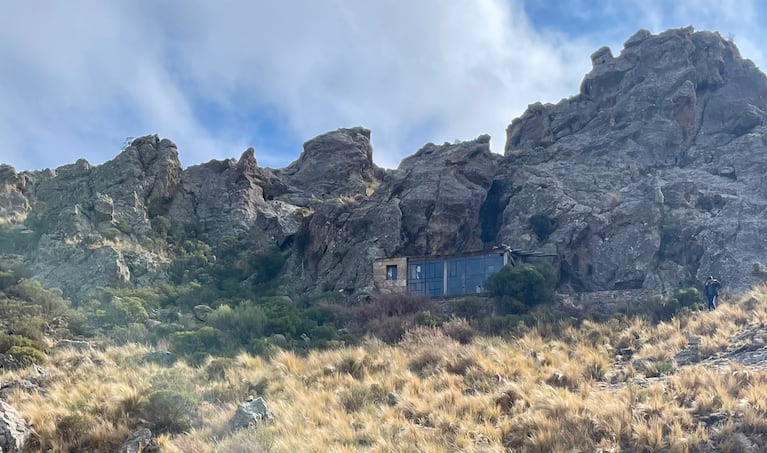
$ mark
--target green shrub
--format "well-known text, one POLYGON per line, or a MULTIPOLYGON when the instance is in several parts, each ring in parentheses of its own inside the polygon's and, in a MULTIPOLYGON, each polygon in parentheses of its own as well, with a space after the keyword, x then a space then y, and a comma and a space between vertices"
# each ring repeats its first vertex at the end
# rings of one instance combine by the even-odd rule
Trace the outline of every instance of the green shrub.
POLYGON ((705 301, 703 295, 698 289, 690 287, 691 288, 681 288, 674 291, 670 296, 651 298, 644 307, 637 307, 635 311, 640 315, 649 316, 654 322, 658 322, 668 320, 685 310, 700 310, 705 308, 705 301))
POLYGON ((160 215, 151 219, 151 226, 152 230, 156 233, 157 237, 161 238, 165 238, 169 232, 171 228, 171 223, 170 219, 164 216, 160 215))
POLYGON ((145 320, 149 317, 143 301, 143 300, 137 297, 114 297, 111 301, 112 321, 117 324, 124 325, 130 323, 140 322, 145 320))
POLYGON ((229 357, 218 357, 213 359, 206 365, 205 372, 209 380, 224 380, 226 373, 226 371, 236 366, 238 362, 234 359, 229 357))
POLYGON ((5 352, 11 356, 22 366, 28 366, 34 364, 42 364, 48 357, 40 350, 30 346, 12 346, 5 352))
POLYGON ((9 353, 10 349, 14 347, 20 347, 25 348, 27 347, 35 349, 39 351, 48 352, 44 342, 17 335, 11 335, 4 333, 0 333, 0 353, 9 353))
POLYGON ((262 254, 257 254, 251 258, 251 270, 253 275, 255 276, 254 283, 263 283, 268 282, 274 279, 279 275, 283 268, 285 263, 285 258, 281 251, 276 247, 262 254))
POLYGON ((305 314, 289 299, 284 297, 269 297, 259 299, 257 303, 263 310, 266 317, 264 325, 264 335, 269 336, 275 334, 281 334, 289 337, 296 338, 303 333, 306 333, 316 326, 316 324, 303 315, 305 314))
POLYGON ((425 310, 418 313, 415 317, 415 321, 417 325, 429 327, 436 327, 442 324, 442 318, 436 315, 433 315, 429 310, 425 310))
POLYGON ((238 283, 246 279, 256 285, 269 282, 277 277, 283 269, 286 260, 279 248, 274 247, 257 254, 252 248, 246 246, 232 237, 224 237, 215 250, 216 262, 210 266, 211 271, 219 278, 219 285, 227 281, 233 281, 238 283))
POLYGON ((688 307, 692 309, 700 309, 705 308, 706 302, 702 293, 696 288, 691 287, 687 288, 682 288, 675 290, 672 294, 672 298, 678 300, 680 307, 688 307))
POLYGON ((185 331, 173 333, 169 338, 172 350, 177 353, 182 355, 191 356, 195 354, 226 355, 234 352, 227 340, 225 334, 221 331, 208 325, 197 330, 191 331, 185 331))
POLYGON ((170 370, 153 378, 150 388, 146 404, 143 408, 143 417, 154 425, 153 431, 176 433, 184 432, 192 428, 197 418, 198 403, 194 386, 179 372, 175 370, 170 370))
POLYGON ((207 317, 207 324, 228 334, 237 344, 246 345, 254 338, 263 336, 267 319, 263 308, 250 301, 243 301, 233 309, 226 304, 220 306, 212 313, 207 317))
POLYGON ((38 341, 42 341, 45 336, 43 331, 46 327, 47 323, 41 316, 31 315, 21 315, 9 321, 9 328, 14 334, 32 339, 38 341))
POLYGON ((160 432, 180 433, 189 430, 192 426, 197 416, 197 407, 193 399, 188 396, 171 389, 163 389, 161 390, 156 390, 149 394, 149 400, 146 405, 144 417, 153 423, 156 430, 160 432))
MULTIPOLYGON (((30 272, 22 257, 15 255, 0 255, 0 291, 4 291, 11 288, 19 283, 23 279, 30 277, 30 272)), ((2 232, 0 232, 0 244, 4 243, 4 237, 2 232)))
POLYGON ((334 326, 325 324, 311 329, 308 334, 311 340, 312 344, 319 346, 323 345, 329 341, 335 339, 337 334, 337 330, 334 326))
POLYGON ((550 302, 553 296, 556 283, 556 276, 552 267, 548 265, 533 265, 525 263, 515 266, 506 265, 498 272, 490 276, 483 286, 495 297, 497 311, 501 314, 518 313, 524 308, 528 308, 540 304, 550 302), (521 306, 516 302, 521 302, 521 306))
POLYGON ((61 291, 58 289, 48 289, 42 286, 40 282, 33 280, 23 279, 16 284, 9 292, 14 296, 20 300, 29 302, 30 309, 34 307, 34 314, 38 315, 48 322, 52 321, 58 318, 66 318, 70 311, 70 302, 63 298, 61 291))
POLYGON ((147 343, 150 338, 149 332, 146 326, 140 323, 132 323, 125 326, 116 326, 110 330, 109 335, 118 345, 124 345, 130 343, 139 343, 137 344, 147 343))

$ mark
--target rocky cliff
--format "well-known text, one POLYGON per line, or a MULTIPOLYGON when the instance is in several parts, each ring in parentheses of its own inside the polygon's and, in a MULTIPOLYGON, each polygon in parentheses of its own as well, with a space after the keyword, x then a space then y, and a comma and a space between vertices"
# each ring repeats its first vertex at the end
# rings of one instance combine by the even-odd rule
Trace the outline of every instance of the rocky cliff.
POLYGON ((390 171, 374 166, 368 129, 339 129, 308 141, 299 159, 284 170, 259 167, 251 148, 237 160, 214 161, 182 169, 174 143, 154 136, 140 137, 111 161, 95 167, 83 160, 52 170, 19 172, 7 165, 0 166, 0 251, 28 254, 34 276, 73 295, 94 286, 144 284, 163 278, 176 244, 191 238, 215 245, 230 237, 255 251, 279 247, 287 258, 285 291, 339 291, 356 295, 372 291, 371 262, 377 257, 470 251, 499 245, 556 252, 561 270, 561 290, 575 292, 648 288, 669 290, 716 273, 732 289, 746 288, 761 279, 767 244, 763 240, 767 227, 767 78, 749 61, 742 58, 734 44, 713 33, 684 28, 655 35, 640 30, 626 42, 618 57, 605 47, 592 54, 593 69, 585 77, 578 94, 555 105, 533 104, 508 127, 504 156, 490 152, 488 135, 457 144, 428 144, 390 171))

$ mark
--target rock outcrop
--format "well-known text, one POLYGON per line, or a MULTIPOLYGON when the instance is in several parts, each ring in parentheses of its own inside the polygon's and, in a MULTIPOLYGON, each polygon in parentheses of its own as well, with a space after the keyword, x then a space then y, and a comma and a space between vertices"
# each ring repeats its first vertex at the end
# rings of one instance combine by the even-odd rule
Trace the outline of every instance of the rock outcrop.
POLYGON ((346 199, 324 203, 317 208, 305 226, 306 245, 296 251, 301 263, 295 266, 301 269, 306 282, 318 281, 323 283, 319 290, 340 290, 348 294, 372 291, 372 262, 375 258, 398 255, 421 255, 441 253, 453 253, 481 248, 479 216, 482 202, 491 184, 494 172, 500 157, 490 153, 488 136, 482 136, 473 141, 438 146, 429 143, 412 156, 402 161, 398 169, 387 173, 382 183, 370 197, 358 200, 346 199))
POLYGON ((131 434, 121 446, 118 453, 144 453, 159 452, 159 447, 157 444, 156 440, 152 435, 151 429, 143 428, 131 434))
POLYGON ((238 404, 236 412, 229 423, 230 429, 235 430, 274 421, 274 417, 268 409, 265 402, 262 397, 254 398, 250 398, 244 402, 238 404))
POLYGON ((0 400, 0 451, 10 453, 21 453, 26 451, 28 442, 32 431, 23 418, 13 407, 0 400))
POLYGON ((374 190, 383 174, 383 170, 373 164, 373 151, 370 141, 370 130, 358 127, 349 129, 341 129, 318 136, 304 144, 304 150, 299 159, 283 170, 281 174, 291 188, 304 196, 321 198, 364 195, 369 195, 374 190))
POLYGON ((300 158, 283 170, 258 167, 253 148, 245 151, 239 159, 208 162, 182 170, 174 143, 151 135, 137 139, 113 160, 96 167, 83 160, 51 170, 18 173, 8 165, 0 166, 0 251, 29 254, 34 277, 73 296, 93 287, 144 284, 163 278, 175 245, 192 238, 214 246, 227 241, 258 251, 279 249, 287 258, 284 291, 300 294, 330 291, 356 296, 372 291, 371 263, 375 258, 400 255, 447 254, 499 246, 547 251, 558 256, 564 292, 667 290, 699 282, 704 275, 716 274, 732 289, 743 289, 763 279, 767 224, 767 78, 749 61, 741 58, 735 45, 716 34, 684 28, 657 34, 640 31, 626 41, 619 55, 604 47, 592 55, 593 66, 576 95, 554 105, 533 104, 508 127, 504 156, 490 153, 488 136, 453 144, 428 144, 391 171, 374 166, 369 130, 362 128, 339 129, 307 141, 300 158))
POLYGON ((765 226, 765 181, 767 79, 750 61, 741 59, 734 44, 716 34, 687 28, 654 35, 642 30, 629 39, 617 58, 606 47, 592 54, 593 70, 584 78, 579 95, 554 105, 534 104, 509 126, 504 165, 496 182, 514 195, 505 206, 499 240, 520 247, 551 247, 561 255, 563 275, 574 288, 586 290, 652 288, 671 289, 684 282, 694 282, 709 274, 722 275, 732 287, 744 288, 755 281, 747 270, 764 258, 765 244, 760 238, 765 226), (543 240, 530 233, 528 219, 537 214, 546 215, 557 228, 543 240))

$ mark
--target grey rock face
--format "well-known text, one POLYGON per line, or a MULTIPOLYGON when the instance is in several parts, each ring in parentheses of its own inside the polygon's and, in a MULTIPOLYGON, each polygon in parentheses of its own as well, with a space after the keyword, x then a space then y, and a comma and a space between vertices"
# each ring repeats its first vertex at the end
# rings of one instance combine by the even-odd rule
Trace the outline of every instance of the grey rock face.
POLYGON ((31 434, 31 430, 23 418, 13 407, 0 400, 0 451, 10 453, 20 453, 26 450, 27 443, 31 434))
POLYGON ((618 58, 605 48, 592 54, 593 70, 584 78, 579 95, 554 105, 533 105, 509 126, 504 166, 495 183, 514 194, 504 206, 499 239, 515 247, 542 247, 557 251, 562 259, 563 274, 574 288, 586 290, 642 288, 671 289, 710 274, 721 275, 732 287, 743 288, 755 282, 746 270, 763 258, 766 244, 758 238, 765 229, 765 133, 765 112, 767 108, 767 80, 750 61, 741 59, 735 46, 717 35, 688 28, 652 35, 643 30, 628 40, 618 58), (537 213, 551 218, 558 227, 544 241, 534 235, 528 220, 537 213))
POLYGON ((32 266, 33 274, 47 285, 62 288, 70 295, 97 286, 118 286, 132 282, 131 268, 155 267, 166 259, 141 245, 151 230, 150 217, 162 213, 178 185, 181 169, 175 145, 168 140, 161 140, 154 135, 137 139, 113 160, 95 168, 84 160, 52 170, 24 173, 16 177, 18 189, 15 194, 23 193, 30 207, 24 225, 39 238, 33 258, 32 266))
POLYGON ((384 256, 458 253, 500 245, 551 252, 559 257, 563 290, 586 291, 667 290, 698 283, 704 275, 717 275, 730 289, 743 289, 762 280, 767 248, 767 138, 767 78, 749 61, 741 58, 734 44, 715 34, 685 28, 654 35, 643 29, 627 40, 618 56, 606 47, 591 54, 593 69, 585 76, 578 94, 557 104, 534 104, 508 126, 504 157, 490 153, 488 135, 462 143, 425 146, 393 170, 382 171, 373 164, 369 130, 362 128, 341 129, 307 140, 302 156, 286 169, 259 168, 252 148, 237 160, 213 161, 181 170, 175 144, 152 135, 138 139, 113 160, 96 167, 83 160, 53 170, 17 173, 12 167, 0 165, 0 236, 31 249, 34 276, 71 294, 94 286, 148 284, 162 278, 169 254, 166 233, 174 240, 198 239, 214 246, 231 237, 255 251, 280 248, 287 257, 285 284, 297 294, 331 291, 356 296, 373 291, 371 261, 384 256))
POLYGON ((18 391, 22 391, 30 393, 37 392, 45 393, 36 383, 28 379, 19 379, 21 380, 7 381, 0 384, 0 399, 5 400, 14 393, 18 391))
POLYGON ((27 188, 28 178, 24 175, 19 175, 12 166, 4 164, 0 164, 0 225, 5 224, 10 224, 24 220, 31 207, 25 195, 27 188))
POLYGON ((389 187, 389 196, 398 198, 403 216, 401 233, 405 242, 404 247, 409 254, 425 254, 450 253, 481 248, 480 210, 491 186, 500 159, 489 151, 489 136, 483 135, 474 140, 451 145, 447 144, 440 146, 428 144, 412 156, 403 160, 389 187))
POLYGON ((315 137, 304 144, 304 150, 299 159, 285 169, 281 173, 290 186, 304 194, 321 198, 345 196, 368 195, 377 184, 383 172, 373 164, 369 129, 359 128, 341 129, 315 137))
POLYGON ((284 185, 271 170, 258 168, 253 149, 249 149, 237 160, 214 161, 188 168, 182 175, 180 189, 176 194, 170 206, 169 216, 177 234, 195 237, 216 244, 226 237, 240 238, 252 232, 256 235, 253 240, 263 246, 273 243, 265 234, 253 230, 253 225, 262 214, 267 217, 276 217, 275 211, 285 214, 285 221, 274 223, 276 231, 283 236, 290 235, 295 227, 288 219, 294 211, 288 208, 283 213, 281 205, 275 206, 270 200, 286 191, 284 185))
POLYGON ((487 135, 473 141, 439 146, 428 144, 413 156, 404 160, 397 170, 389 173, 373 195, 367 199, 329 202, 319 205, 309 220, 305 231, 307 235, 306 246, 296 251, 301 261, 297 267, 307 282, 321 282, 318 289, 326 291, 341 291, 347 294, 372 291, 372 261, 376 258, 401 254, 418 255, 434 253, 451 253, 482 248, 480 217, 481 206, 490 187, 499 157, 490 152, 487 135))

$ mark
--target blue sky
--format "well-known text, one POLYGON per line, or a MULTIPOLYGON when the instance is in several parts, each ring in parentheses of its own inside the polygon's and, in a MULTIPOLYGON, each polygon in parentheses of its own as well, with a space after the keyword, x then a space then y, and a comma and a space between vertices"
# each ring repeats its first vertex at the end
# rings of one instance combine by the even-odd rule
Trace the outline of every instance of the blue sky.
POLYGON ((577 93, 581 79, 590 69, 590 53, 607 44, 617 56, 624 41, 641 27, 656 32, 689 25, 734 39, 743 56, 766 68, 764 24, 767 12, 761 2, 728 0, 572 0, 550 1, 492 0, 380 0, 373 2, 350 0, 217 0, 105 2, 98 0, 35 0, 0 3, 0 161, 22 170, 53 168, 83 158, 96 165, 115 156, 127 137, 156 133, 177 143, 183 166, 238 156, 251 145, 261 166, 281 169, 299 156, 304 141, 332 129, 361 125, 371 129, 376 164, 392 169, 427 142, 467 140, 489 132, 493 151, 503 152, 506 126, 532 102, 554 102, 577 93))

